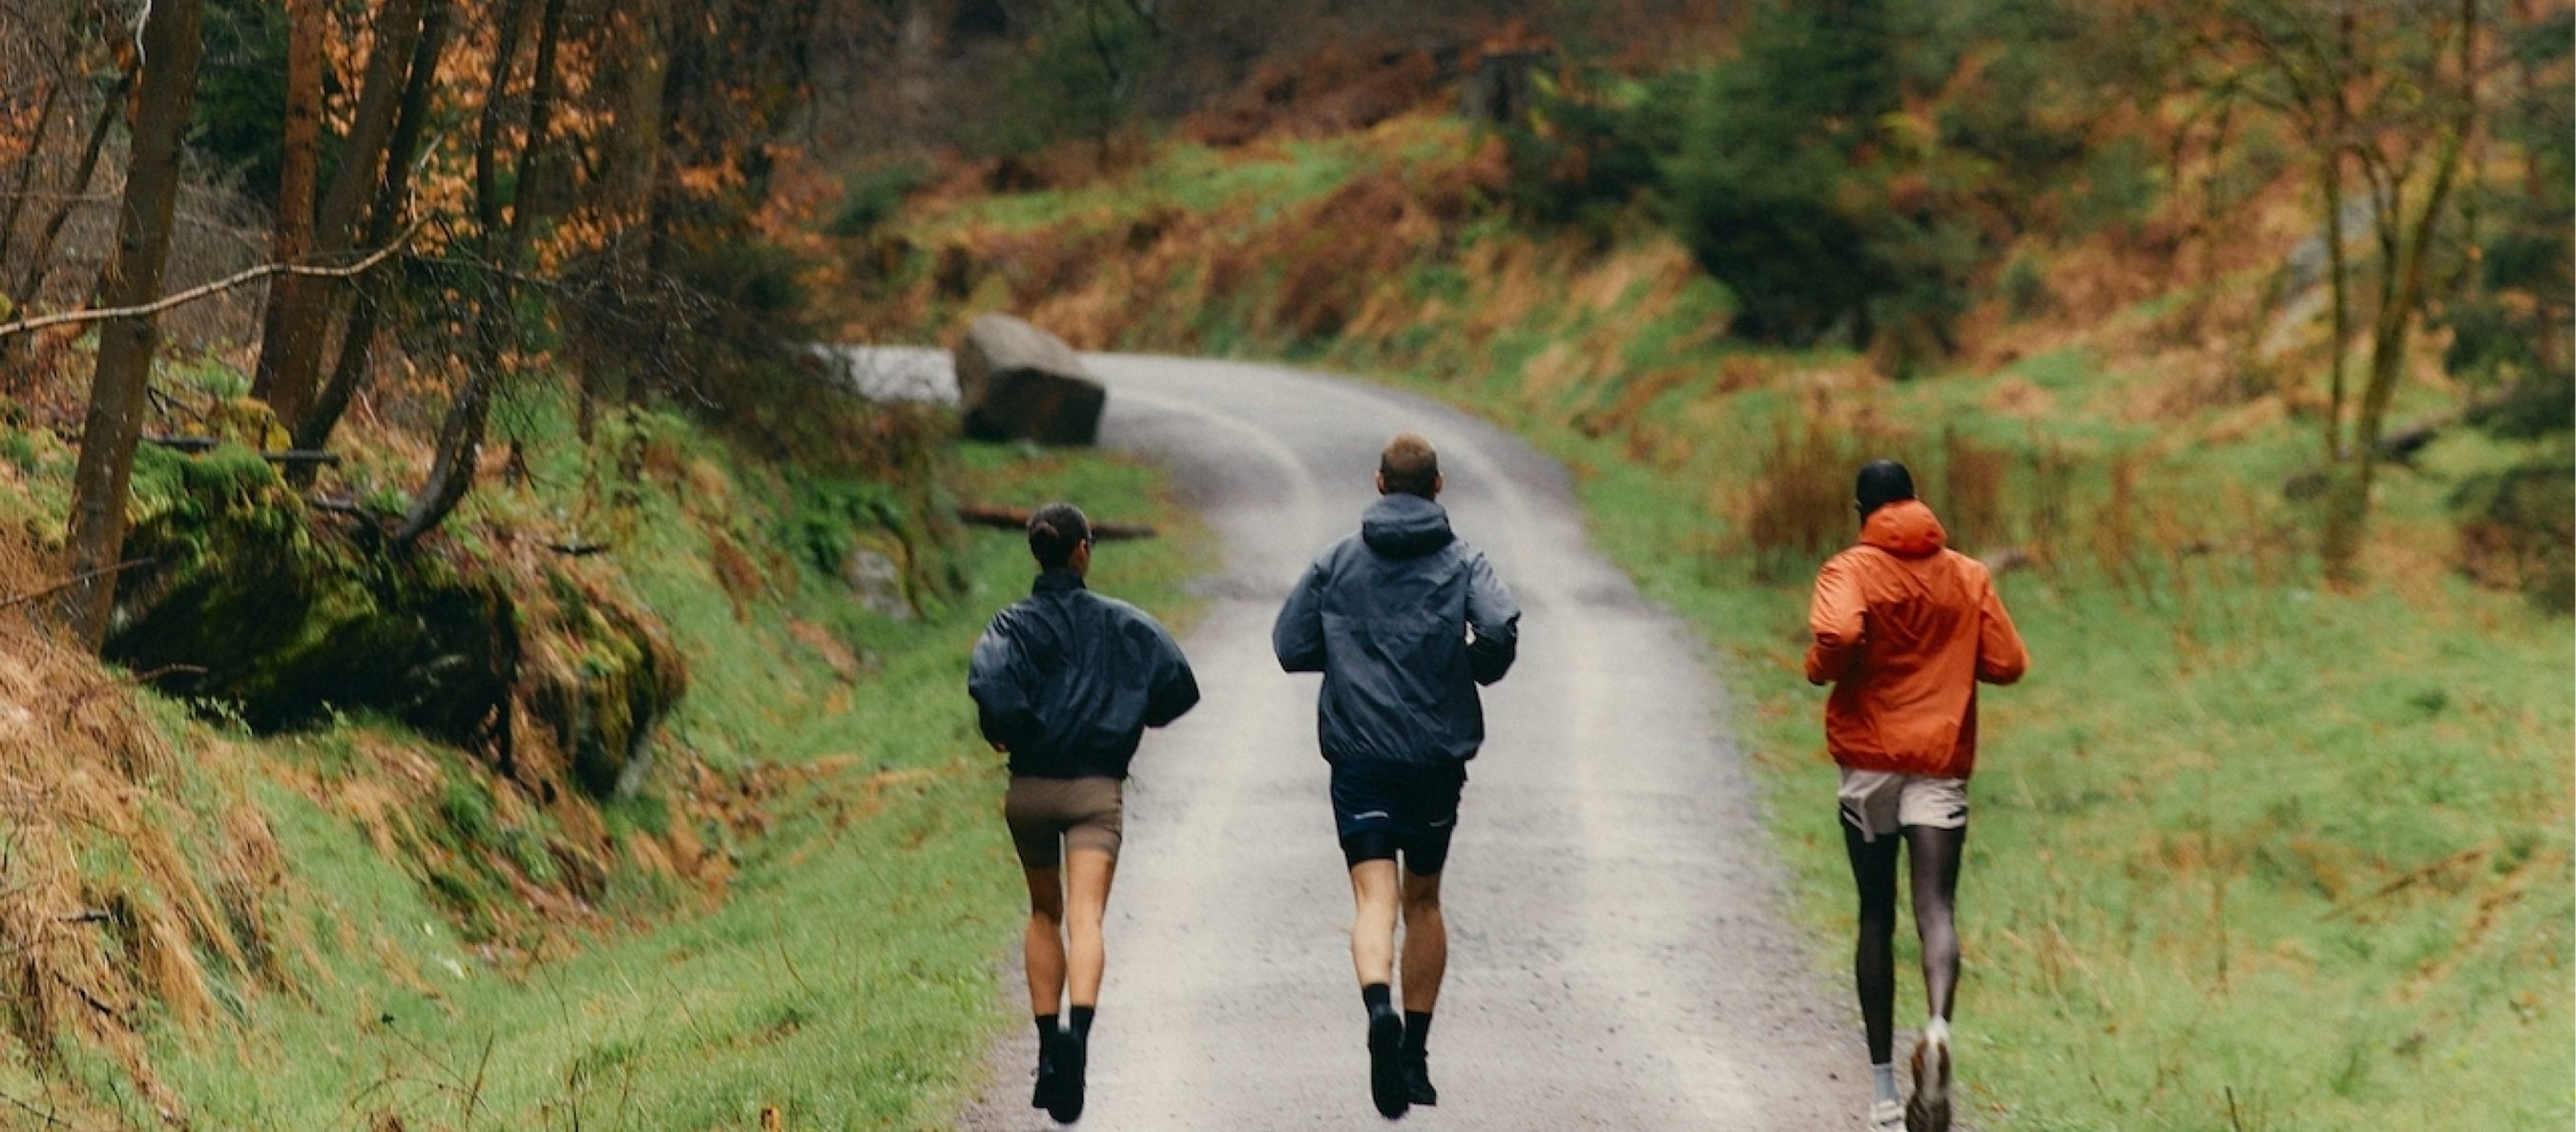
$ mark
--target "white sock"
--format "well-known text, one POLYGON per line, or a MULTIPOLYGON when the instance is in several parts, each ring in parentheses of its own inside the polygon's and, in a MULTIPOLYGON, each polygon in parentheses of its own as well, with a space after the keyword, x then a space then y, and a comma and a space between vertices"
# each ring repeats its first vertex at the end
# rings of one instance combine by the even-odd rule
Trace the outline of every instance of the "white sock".
POLYGON ((1922 1032, 1924 1042, 1948 1046, 1950 1039, 1948 1020, 1942 1018, 1933 1018, 1927 1024, 1922 1032))
POLYGON ((1870 1068, 1874 1092, 1874 1100, 1892 1102, 1899 1100, 1898 1087, 1893 1063, 1873 1063, 1870 1068))

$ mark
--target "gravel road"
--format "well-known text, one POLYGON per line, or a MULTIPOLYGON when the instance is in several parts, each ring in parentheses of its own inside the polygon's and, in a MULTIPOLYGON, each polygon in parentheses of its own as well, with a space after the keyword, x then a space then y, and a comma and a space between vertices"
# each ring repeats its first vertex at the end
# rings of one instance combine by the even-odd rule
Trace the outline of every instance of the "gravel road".
MULTIPOLYGON (((1114 1132, 1371 1128, 1384 1124, 1367 1101, 1362 1014, 1347 962, 1348 888, 1325 799, 1326 767, 1315 750, 1316 678, 1280 674, 1267 647, 1272 615, 1315 552, 1358 524, 1380 445, 1397 430, 1419 430, 1439 445, 1455 528, 1488 553, 1525 608, 1520 665, 1485 696, 1491 738, 1473 764, 1445 888, 1453 950, 1431 1049, 1442 1102, 1404 1120, 1422 1130, 1858 1129, 1866 1091, 1858 1033, 1840 985, 1816 973, 1781 914, 1781 872, 1761 849, 1748 773, 1725 728, 1725 700, 1691 634, 1588 547, 1567 471, 1518 440, 1453 409, 1366 384, 1281 367, 1097 354, 1086 359, 1111 390, 1103 443, 1164 463, 1224 542, 1204 586, 1207 609, 1185 641, 1206 696, 1196 712, 1145 741, 1129 791, 1126 842, 1106 924, 1109 964, 1082 1128, 1114 1132)), ((1027 1102, 1034 1043, 1022 1025, 993 1055, 986 1096, 960 1119, 963 1132, 1052 1128, 1027 1102)))

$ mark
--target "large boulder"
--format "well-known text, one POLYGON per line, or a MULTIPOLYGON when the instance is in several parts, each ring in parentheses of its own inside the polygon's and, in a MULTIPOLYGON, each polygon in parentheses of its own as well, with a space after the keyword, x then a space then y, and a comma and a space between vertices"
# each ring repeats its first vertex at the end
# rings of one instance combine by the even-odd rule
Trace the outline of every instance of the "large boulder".
POLYGON ((1087 445, 1095 442, 1106 397, 1105 387, 1090 377, 1077 356, 1064 342, 1022 320, 997 313, 976 317, 954 355, 965 434, 979 440, 1029 440, 1051 445, 1087 445))

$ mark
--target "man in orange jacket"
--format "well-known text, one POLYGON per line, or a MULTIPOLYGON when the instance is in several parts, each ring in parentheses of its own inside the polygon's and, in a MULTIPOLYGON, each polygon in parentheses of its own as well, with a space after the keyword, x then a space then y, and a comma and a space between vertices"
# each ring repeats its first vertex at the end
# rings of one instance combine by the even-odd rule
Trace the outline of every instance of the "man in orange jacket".
POLYGON ((1863 524, 1861 541, 1822 567, 1814 589, 1805 670, 1810 683, 1834 685, 1826 710, 1828 749, 1841 770, 1840 817, 1859 902, 1855 973, 1874 1081, 1871 1128, 1930 1132, 1949 1128, 1950 1060, 1948 1022, 1960 963, 1953 909, 1968 815, 1967 783, 1975 757, 1977 683, 2010 684, 2023 676, 2028 654, 1982 563, 1945 547, 1946 534, 1930 509, 1916 499, 1910 473, 1901 464, 1881 459, 1859 470, 1854 500, 1863 524), (1902 844, 1911 860, 1912 892, 1931 1014, 1911 1058, 1915 1087, 1912 1103, 1899 1106, 1892 1060, 1897 861, 1902 844))

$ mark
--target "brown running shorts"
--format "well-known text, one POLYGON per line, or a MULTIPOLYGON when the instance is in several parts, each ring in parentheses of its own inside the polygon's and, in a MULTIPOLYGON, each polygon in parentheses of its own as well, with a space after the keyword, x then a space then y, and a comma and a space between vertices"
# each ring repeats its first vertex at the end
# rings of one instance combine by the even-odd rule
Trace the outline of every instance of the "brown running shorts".
POLYGON ((1120 779, 1105 776, 1065 779, 1014 776, 1006 794, 1003 813, 1024 869, 1058 868, 1065 849, 1092 849, 1116 858, 1123 836, 1123 785, 1120 779))

